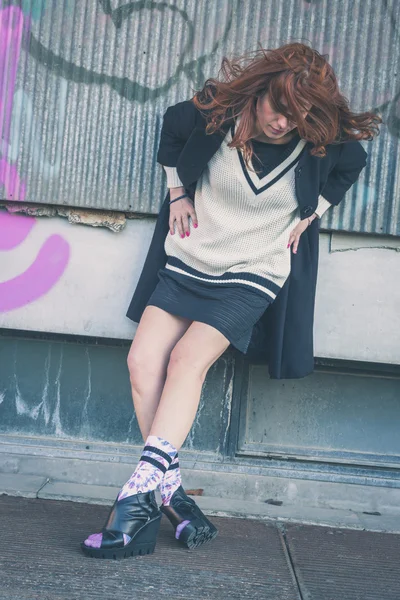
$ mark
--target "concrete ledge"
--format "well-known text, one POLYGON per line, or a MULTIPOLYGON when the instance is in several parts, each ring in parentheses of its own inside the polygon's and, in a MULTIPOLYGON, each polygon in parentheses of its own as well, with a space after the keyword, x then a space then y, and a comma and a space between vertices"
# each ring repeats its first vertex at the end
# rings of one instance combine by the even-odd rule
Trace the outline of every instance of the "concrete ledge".
POLYGON ((48 481, 46 477, 40 476, 32 476, 20 474, 6 473, 0 473, 0 494, 4 494, 12 496, 19 496, 29 498, 36 498, 38 492, 46 483, 48 481))
POLYGON ((339 528, 358 529, 380 532, 400 533, 400 523, 397 515, 386 515, 376 516, 350 511, 312 507, 294 506, 279 507, 265 504, 206 497, 196 497, 196 501, 206 514, 212 516, 220 516, 253 519, 258 519, 286 523, 290 522, 339 528))
MULTIPOLYGON (((207 496, 196 496, 195 499, 206 515, 247 519, 254 519, 286 523, 298 523, 340 528, 357 529, 380 532, 400 533, 400 521, 397 515, 369 515, 356 511, 292 505, 276 506, 266 503, 207 496)), ((37 497, 41 499, 64 500, 90 504, 111 505, 115 499, 120 487, 108 486, 102 486, 52 481, 42 478, 17 475, 8 475, 0 479, 0 493, 12 496, 37 497)))
MULTIPOLYGON (((333 474, 319 469, 314 465, 303 465, 296 469, 288 464, 254 459, 237 458, 223 461, 216 455, 183 451, 180 455, 183 478, 186 489, 203 489, 203 495, 197 498, 200 506, 210 515, 229 516, 363 529, 374 531, 400 532, 400 491, 398 474, 387 471, 357 469, 356 473, 333 474)), ((108 505, 112 504, 123 482, 129 478, 139 456, 137 447, 121 447, 111 444, 91 448, 91 452, 82 451, 77 444, 66 442, 45 446, 46 438, 32 439, 25 444, 14 439, 0 445, 0 492, 12 496, 33 497, 108 505)))
POLYGON ((41 489, 37 496, 38 498, 43 499, 65 500, 79 502, 83 503, 102 504, 108 505, 113 503, 120 488, 118 487, 113 487, 90 485, 75 483, 62 482, 58 481, 54 482, 50 481, 41 489))

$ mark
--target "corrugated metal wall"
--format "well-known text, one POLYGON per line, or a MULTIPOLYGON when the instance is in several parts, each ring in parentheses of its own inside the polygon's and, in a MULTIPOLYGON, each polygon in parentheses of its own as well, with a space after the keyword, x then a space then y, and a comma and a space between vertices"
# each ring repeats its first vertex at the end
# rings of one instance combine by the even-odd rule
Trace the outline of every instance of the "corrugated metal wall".
POLYGON ((127 1, 97 0, 23 0, 16 2, 1 0, 0 7, 0 175, 1 197, 14 200, 152 213, 157 212, 165 190, 161 168, 154 163, 162 115, 167 106, 190 96, 207 77, 216 74, 223 55, 237 55, 256 48, 259 43, 266 47, 275 47, 292 40, 307 42, 327 54, 355 111, 381 106, 386 122, 379 140, 370 146, 369 166, 345 203, 324 217, 324 226, 334 229, 400 235, 400 167, 398 159, 400 128, 399 108, 400 88, 397 71, 400 49, 400 2, 396 0, 216 0, 127 1))

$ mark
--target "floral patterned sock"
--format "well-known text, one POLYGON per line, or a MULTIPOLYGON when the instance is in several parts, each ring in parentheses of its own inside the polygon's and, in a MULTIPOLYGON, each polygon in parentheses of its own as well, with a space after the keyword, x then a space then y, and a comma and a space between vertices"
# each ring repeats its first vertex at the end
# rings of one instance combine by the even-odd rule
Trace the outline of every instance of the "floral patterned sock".
POLYGON ((119 500, 138 493, 143 493, 155 490, 158 487, 177 452, 176 448, 167 441, 156 436, 148 436, 142 455, 137 467, 131 477, 124 485, 119 493, 118 500, 119 500))
MULTIPOLYGON (((168 468, 172 462, 177 452, 176 448, 167 441, 162 438, 155 436, 149 436, 146 441, 146 444, 139 462, 135 470, 129 479, 124 485, 118 495, 118 500, 140 493, 144 493, 154 491, 160 484, 168 468)), ((102 533, 90 535, 84 542, 86 546, 90 546, 96 548, 100 548, 102 541, 102 533)), ((131 539, 128 535, 124 534, 124 544, 126 545, 131 539)))
POLYGON ((165 474, 160 485, 160 489, 162 500, 163 506, 169 506, 171 501, 172 496, 177 489, 181 486, 181 475, 179 465, 179 460, 177 453, 168 469, 165 474))

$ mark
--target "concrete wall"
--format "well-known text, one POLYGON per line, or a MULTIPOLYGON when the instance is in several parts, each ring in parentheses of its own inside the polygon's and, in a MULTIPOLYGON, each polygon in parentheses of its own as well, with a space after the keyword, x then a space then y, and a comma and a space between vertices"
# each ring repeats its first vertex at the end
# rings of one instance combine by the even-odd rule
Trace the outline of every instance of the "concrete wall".
POLYGON ((374 236, 365 236, 334 233, 320 235, 320 253, 315 325, 315 352, 316 356, 400 364, 400 344, 398 332, 400 331, 400 265, 399 240, 374 236))
POLYGON ((124 316, 139 275, 152 234, 154 220, 142 220, 130 221, 124 231, 117 234, 106 229, 70 224, 62 218, 36 218, 9 214, 0 210, 0 327, 82 335, 128 339, 133 337, 135 326, 124 316))
MULTIPOLYGON (((121 233, 113 233, 105 229, 71 224, 60 218, 34 218, 0 211, 0 327, 10 329, 61 333, 131 340, 136 326, 126 318, 125 314, 143 264, 154 226, 154 219, 129 220, 121 233)), ((396 332, 400 331, 400 281, 395 274, 400 272, 400 255, 395 249, 399 241, 371 236, 359 236, 335 233, 320 235, 321 249, 315 325, 316 356, 400 364, 400 345, 396 332)))

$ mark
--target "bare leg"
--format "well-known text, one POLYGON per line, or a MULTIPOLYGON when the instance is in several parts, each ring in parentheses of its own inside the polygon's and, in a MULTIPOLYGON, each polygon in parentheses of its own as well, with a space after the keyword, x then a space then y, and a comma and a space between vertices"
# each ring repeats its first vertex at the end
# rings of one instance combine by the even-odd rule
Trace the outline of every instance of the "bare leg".
MULTIPOLYGON (((196 322, 191 324, 153 307, 148 307, 141 321, 142 326, 136 335, 137 347, 134 343, 130 361, 132 388, 137 415, 143 436, 150 421, 151 411, 156 410, 155 417, 150 431, 151 441, 147 451, 152 453, 151 463, 152 467, 149 472, 148 455, 142 457, 137 468, 121 491, 119 497, 124 498, 153 490, 161 483, 165 471, 167 452, 172 451, 170 456, 174 456, 188 435, 197 411, 202 387, 207 371, 229 345, 229 341, 219 332, 211 326, 196 322), (167 376, 160 400, 159 394, 168 360, 167 376), (156 375, 156 383, 148 381, 156 375), (162 341, 160 353, 160 340, 162 341)), ((92 534, 85 542, 85 546, 94 549, 99 549, 103 542, 103 534, 92 534)), ((124 545, 129 544, 132 538, 124 532, 123 539, 124 545)), ((184 521, 180 526, 188 526, 189 521, 184 521)))
MULTIPOLYGON (((160 399, 165 382, 168 362, 173 348, 192 323, 188 320, 174 316, 154 306, 148 306, 145 310, 138 326, 128 357, 128 366, 130 374, 132 393, 136 416, 144 442, 148 437, 150 430, 160 399)), ((97 533, 89 536, 85 543, 88 547, 99 548, 102 542, 102 533, 97 533)))
POLYGON ((178 341, 184 335, 191 323, 189 320, 174 316, 154 306, 148 306, 145 310, 140 322, 128 356, 128 366, 130 374, 133 401, 137 420, 144 440, 148 437, 158 406, 167 375, 167 368, 171 352, 178 341))
POLYGON ((167 378, 162 393, 160 402, 151 427, 150 435, 157 436, 166 440, 179 449, 188 435, 197 411, 202 387, 206 375, 210 367, 223 353, 229 345, 229 341, 216 329, 204 323, 193 322, 181 339, 177 343, 171 353, 167 371, 167 378))
MULTIPOLYGON (((203 384, 208 370, 229 345, 229 341, 216 329, 203 323, 193 322, 187 331, 172 351, 167 373, 167 377, 157 412, 150 433, 157 439, 168 440, 178 451, 188 435, 197 411, 203 384)), ((187 496, 181 486, 181 480, 175 480, 172 471, 168 480, 168 471, 160 486, 163 506, 162 510, 173 526, 176 538, 189 548, 194 548, 215 538, 218 530, 206 517, 192 499, 187 496)))

